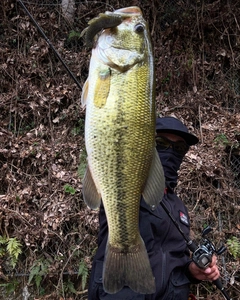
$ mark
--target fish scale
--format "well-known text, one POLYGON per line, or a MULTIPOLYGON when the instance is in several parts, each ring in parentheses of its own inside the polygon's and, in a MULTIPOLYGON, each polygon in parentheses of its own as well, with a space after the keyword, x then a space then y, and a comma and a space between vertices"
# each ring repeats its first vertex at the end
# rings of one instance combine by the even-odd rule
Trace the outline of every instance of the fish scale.
MULTIPOLYGON (((88 157, 88 165, 83 182, 83 196, 86 203, 92 208, 97 208, 102 200, 106 214, 109 234, 106 249, 103 272, 103 282, 104 290, 108 293, 116 293, 126 285, 138 293, 153 293, 155 289, 155 282, 144 243, 139 232, 139 210, 141 194, 149 205, 156 205, 161 201, 165 184, 162 167, 155 148, 155 84, 153 58, 148 28, 139 7, 130 7, 118 10, 110 14, 106 13, 111 28, 99 28, 100 34, 92 51, 88 78, 84 86, 82 96, 82 103, 86 108, 85 131, 85 140, 88 157), (113 25, 118 19, 122 20, 121 24, 113 25), (112 21, 111 16, 115 17, 112 21)), ((103 20, 106 15, 102 14, 95 20, 90 21, 88 38, 97 31, 97 27, 104 24, 103 20)))

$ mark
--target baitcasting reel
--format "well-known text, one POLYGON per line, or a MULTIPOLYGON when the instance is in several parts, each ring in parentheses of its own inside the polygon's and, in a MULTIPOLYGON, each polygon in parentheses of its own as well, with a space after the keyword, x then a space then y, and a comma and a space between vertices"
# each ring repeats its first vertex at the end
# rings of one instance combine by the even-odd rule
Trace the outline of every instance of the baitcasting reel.
POLYGON ((192 259, 199 268, 206 269, 208 266, 212 261, 212 257, 215 252, 217 255, 221 255, 227 248, 224 246, 220 247, 217 251, 214 245, 209 239, 205 238, 204 238, 208 233, 212 231, 212 228, 208 226, 203 230, 202 235, 202 240, 199 246, 195 250, 193 249, 192 259))
MULTIPOLYGON (((186 242, 189 249, 192 253, 192 259, 198 267, 203 268, 201 269, 206 269, 208 266, 212 261, 213 254, 215 253, 218 255, 222 254, 226 249, 227 248, 224 246, 220 247, 217 251, 214 245, 209 239, 205 238, 205 234, 206 236, 211 230, 212 232, 212 228, 208 226, 203 230, 202 235, 202 240, 199 246, 196 245, 195 242, 185 235, 176 219, 173 217, 171 213, 163 202, 162 200, 160 203, 163 208, 170 218, 186 242)), ((218 279, 214 280, 213 283, 221 292, 223 296, 224 296, 226 300, 232 300, 227 293, 224 288, 220 279, 219 277, 218 279)))

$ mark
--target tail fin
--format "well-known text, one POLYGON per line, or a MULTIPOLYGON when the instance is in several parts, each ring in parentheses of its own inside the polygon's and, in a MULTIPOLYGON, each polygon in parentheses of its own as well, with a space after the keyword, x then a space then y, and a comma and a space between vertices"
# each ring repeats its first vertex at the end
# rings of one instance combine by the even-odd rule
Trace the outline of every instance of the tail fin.
POLYGON ((116 293, 121 290, 124 286, 128 286, 134 291, 138 293, 145 294, 151 294, 155 292, 155 280, 153 276, 147 252, 143 241, 141 237, 139 237, 139 244, 133 247, 127 252, 121 252, 121 250, 107 243, 103 272, 103 286, 106 293, 112 294, 116 293))

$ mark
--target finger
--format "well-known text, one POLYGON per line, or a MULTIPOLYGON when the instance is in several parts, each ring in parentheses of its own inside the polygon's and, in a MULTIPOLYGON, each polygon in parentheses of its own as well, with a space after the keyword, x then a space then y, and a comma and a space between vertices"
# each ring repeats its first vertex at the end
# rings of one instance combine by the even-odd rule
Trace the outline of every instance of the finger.
POLYGON ((210 275, 213 271, 212 268, 208 267, 208 268, 203 270, 203 272, 206 276, 210 275))
POLYGON ((214 255, 213 254, 212 261, 209 265, 209 267, 212 267, 217 264, 217 257, 214 255))
POLYGON ((208 280, 213 281, 217 279, 218 277, 219 279, 220 274, 218 269, 214 269, 216 270, 212 270, 212 272, 207 276, 208 280))

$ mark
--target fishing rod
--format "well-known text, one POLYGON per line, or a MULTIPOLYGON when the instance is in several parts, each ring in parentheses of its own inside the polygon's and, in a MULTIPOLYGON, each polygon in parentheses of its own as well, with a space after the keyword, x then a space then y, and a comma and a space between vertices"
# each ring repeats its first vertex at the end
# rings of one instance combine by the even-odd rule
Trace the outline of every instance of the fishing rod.
POLYGON ((82 90, 82 88, 80 84, 76 78, 70 70, 57 51, 45 34, 41 27, 38 24, 31 14, 22 1, 23 0, 17 0, 29 17, 32 21, 43 37, 46 41, 47 43, 53 51, 54 53, 65 68, 70 76, 74 81, 77 85, 80 90, 82 90))
MULTIPOLYGON (((198 246, 195 243, 195 242, 185 235, 176 219, 173 217, 171 213, 163 202, 162 200, 160 203, 163 208, 168 215, 175 226, 183 237, 186 242, 189 249, 193 254, 192 255, 192 259, 197 266, 202 269, 206 269, 208 266, 212 261, 212 257, 215 252, 218 255, 222 254, 226 249, 225 245, 221 247, 217 250, 213 244, 209 239, 205 238, 202 243, 198 246)), ((227 300, 232 300, 227 293, 224 288, 220 279, 220 277, 212 282, 221 292, 225 298, 227 300)), ((208 226, 203 230, 202 237, 203 237, 207 234, 212 230, 212 228, 208 226)))

